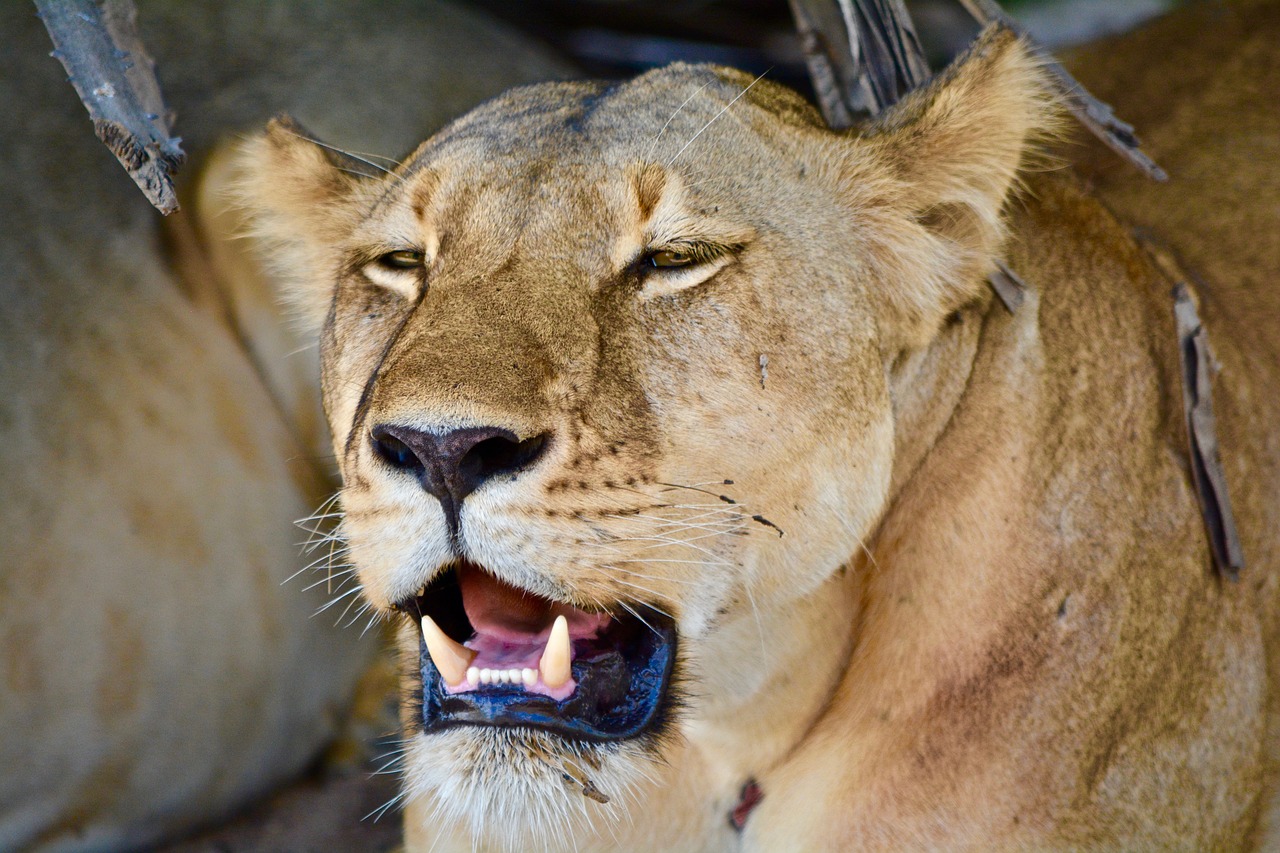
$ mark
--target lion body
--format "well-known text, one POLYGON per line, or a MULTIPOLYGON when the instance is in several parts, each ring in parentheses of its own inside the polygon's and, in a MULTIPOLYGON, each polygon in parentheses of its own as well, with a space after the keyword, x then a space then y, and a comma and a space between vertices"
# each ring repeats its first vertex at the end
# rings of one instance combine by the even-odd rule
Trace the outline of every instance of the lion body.
MULTIPOLYGON (((241 155, 241 195, 322 341, 325 403, 344 480, 344 532, 370 601, 386 609, 423 587, 458 548, 513 585, 603 607, 644 598, 672 611, 681 629, 680 705, 653 737, 602 746, 486 727, 422 734, 407 702, 406 833, 409 849, 893 850, 912 849, 1246 849, 1272 844, 1280 507, 1280 226, 1273 196, 1248 189, 1275 186, 1280 117, 1258 99, 1280 87, 1272 63, 1256 62, 1257 96, 1233 104, 1249 134, 1206 147, 1203 121, 1168 131, 1151 121, 1152 151, 1174 174, 1168 187, 1136 189, 1137 175, 1111 176, 1103 195, 1182 257, 1222 371, 1214 385, 1223 459, 1248 564, 1239 583, 1215 574, 1188 460, 1170 277, 1124 223, 1072 176, 1025 174, 1037 135, 1056 132, 1042 73, 1008 34, 990 33, 957 68, 859 134, 832 135, 797 97, 733 72, 675 66, 620 86, 573 84, 516 90, 430 139, 390 181, 345 178, 320 151, 278 125, 241 155), (385 421, 442 429, 493 422, 521 437, 548 430, 556 450, 536 467, 475 492, 451 537, 438 503, 379 461, 368 437, 385 421), (631 261, 674 234, 709 254, 687 272, 652 274, 631 261), (1031 285, 1026 304, 1011 314, 987 292, 983 277, 999 255, 1031 285), (1212 186, 1231 210, 1214 239, 1198 237, 1197 197, 1212 186), (579 797, 556 761, 570 763, 613 800, 607 809, 579 797), (404 245, 425 257, 422 272, 386 271, 373 257, 404 245), (750 780, 764 793, 739 833, 728 820, 750 780), (1008 200, 1020 169, 1026 194, 1008 200)), ((1251 35, 1232 49, 1275 51, 1275 6, 1241 4, 1224 13, 1251 35)), ((1185 32, 1108 55, 1126 69, 1158 54, 1194 66, 1185 32)), ((420 646, 415 625, 402 628, 410 693, 420 646)), ((1164 102, 1195 114, 1195 99, 1173 87, 1164 102)))

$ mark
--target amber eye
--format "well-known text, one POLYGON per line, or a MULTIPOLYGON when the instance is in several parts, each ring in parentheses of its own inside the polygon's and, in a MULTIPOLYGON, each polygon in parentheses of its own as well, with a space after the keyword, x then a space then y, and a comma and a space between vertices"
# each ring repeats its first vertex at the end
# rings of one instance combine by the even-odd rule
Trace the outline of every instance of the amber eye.
POLYGON ((656 268, 674 268, 687 266, 693 263, 694 259, 692 255, 668 250, 664 250, 650 254, 646 259, 649 264, 656 268))
POLYGON ((385 268, 398 270, 415 268, 423 265, 424 256, 422 252, 411 250, 397 250, 380 255, 377 262, 385 268))

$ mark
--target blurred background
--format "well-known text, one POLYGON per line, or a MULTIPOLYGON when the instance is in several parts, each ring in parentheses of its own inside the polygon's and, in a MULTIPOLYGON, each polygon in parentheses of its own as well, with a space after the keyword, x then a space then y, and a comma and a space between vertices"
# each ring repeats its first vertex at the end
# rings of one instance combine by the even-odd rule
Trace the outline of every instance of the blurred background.
MULTIPOLYGON (((557 49, 591 76, 623 77, 675 61, 716 63, 738 67, 758 74, 764 73, 811 95, 800 46, 786 0, 520 0, 469 0, 467 5, 481 9, 557 49)), ((1057 49, 1126 30, 1177 5, 1182 0, 1010 0, 1001 6, 1023 24, 1041 44, 1057 49)), ((907 0, 906 4, 933 68, 938 68, 966 46, 979 28, 957 0, 907 0)))

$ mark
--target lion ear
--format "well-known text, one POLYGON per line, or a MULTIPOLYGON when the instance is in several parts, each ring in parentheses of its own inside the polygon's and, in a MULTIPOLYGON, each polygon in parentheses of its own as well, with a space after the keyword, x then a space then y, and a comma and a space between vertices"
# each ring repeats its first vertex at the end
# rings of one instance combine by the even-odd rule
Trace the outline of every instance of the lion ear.
POLYGON ((919 346, 931 340, 945 316, 982 293, 983 281, 1000 255, 1005 232, 1003 212, 1020 169, 1040 151, 1039 142, 1058 128, 1058 112, 1048 78, 1028 46, 1007 28, 991 27, 943 73, 887 111, 861 134, 849 185, 877 189, 877 206, 887 203, 899 225, 877 242, 885 275, 881 276, 896 314, 889 319, 899 334, 889 336, 902 346, 919 346))
POLYGON ((289 116, 272 119, 263 133, 246 141, 234 157, 231 194, 234 204, 242 210, 247 236, 258 244, 259 253, 281 285, 281 294, 309 332, 318 329, 328 311, 337 267, 341 260, 339 247, 359 221, 361 191, 373 182, 362 175, 370 168, 319 142, 289 116))

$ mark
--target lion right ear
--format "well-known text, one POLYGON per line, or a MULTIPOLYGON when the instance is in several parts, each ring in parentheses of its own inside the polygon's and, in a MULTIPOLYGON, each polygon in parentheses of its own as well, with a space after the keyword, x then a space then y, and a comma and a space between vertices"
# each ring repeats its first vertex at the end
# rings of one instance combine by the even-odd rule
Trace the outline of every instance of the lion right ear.
POLYGON ((359 173, 369 167, 361 162, 347 163, 348 158, 318 141, 289 116, 272 119, 263 133, 246 141, 235 154, 230 196, 244 216, 246 236, 258 243, 258 252, 282 286, 282 296, 309 332, 319 329, 328 310, 337 269, 341 260, 340 247, 358 221, 363 206, 360 202, 372 181, 359 173))

